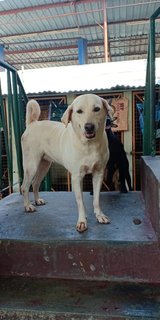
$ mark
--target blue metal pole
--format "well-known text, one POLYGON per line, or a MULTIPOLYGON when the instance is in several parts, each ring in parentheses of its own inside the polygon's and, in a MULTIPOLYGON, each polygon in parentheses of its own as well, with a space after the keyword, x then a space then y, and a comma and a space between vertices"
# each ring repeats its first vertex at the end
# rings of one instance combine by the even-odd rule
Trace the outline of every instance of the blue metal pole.
POLYGON ((87 40, 82 38, 78 40, 78 52, 79 64, 87 64, 87 40))

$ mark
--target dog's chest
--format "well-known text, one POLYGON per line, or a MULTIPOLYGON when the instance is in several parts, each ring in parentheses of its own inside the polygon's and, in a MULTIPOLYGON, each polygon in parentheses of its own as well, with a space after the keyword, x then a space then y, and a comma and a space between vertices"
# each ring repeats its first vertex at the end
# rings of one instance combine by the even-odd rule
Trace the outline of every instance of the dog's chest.
POLYGON ((106 163, 106 159, 105 155, 95 154, 96 155, 91 154, 93 155, 84 156, 80 164, 80 173, 87 174, 94 173, 96 171, 100 171, 105 167, 106 163))
POLYGON ((101 170, 101 166, 99 162, 97 160, 97 162, 90 164, 86 165, 88 164, 84 164, 80 166, 80 173, 85 175, 88 174, 94 173, 95 171, 99 171, 101 170))

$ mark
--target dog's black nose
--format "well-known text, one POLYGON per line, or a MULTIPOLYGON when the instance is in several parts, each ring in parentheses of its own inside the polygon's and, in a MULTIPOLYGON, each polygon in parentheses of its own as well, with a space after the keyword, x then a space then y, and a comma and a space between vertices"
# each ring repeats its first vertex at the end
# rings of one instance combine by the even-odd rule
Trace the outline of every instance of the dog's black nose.
POLYGON ((95 128, 94 124, 90 123, 86 123, 84 127, 86 132, 89 133, 93 133, 95 129, 95 128))

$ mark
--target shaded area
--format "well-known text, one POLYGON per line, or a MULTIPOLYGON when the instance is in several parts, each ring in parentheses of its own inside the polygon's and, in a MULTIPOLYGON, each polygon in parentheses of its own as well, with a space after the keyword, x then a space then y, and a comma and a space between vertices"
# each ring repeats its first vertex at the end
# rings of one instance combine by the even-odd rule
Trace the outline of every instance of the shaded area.
POLYGON ((151 285, 140 285, 118 284, 106 282, 97 282, 53 280, 46 280, 42 279, 38 280, 33 279, 7 278, 0 281, 0 292, 4 292, 0 297, 0 315, 1 319, 75 319, 90 319, 94 320, 105 319, 159 319, 160 313, 160 306, 159 302, 160 296, 160 287, 156 287, 151 285))

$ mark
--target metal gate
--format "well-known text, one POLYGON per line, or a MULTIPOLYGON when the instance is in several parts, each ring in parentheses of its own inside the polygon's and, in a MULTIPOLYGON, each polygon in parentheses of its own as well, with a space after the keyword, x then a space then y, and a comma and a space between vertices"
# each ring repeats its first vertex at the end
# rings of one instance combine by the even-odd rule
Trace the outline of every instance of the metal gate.
POLYGON ((2 87, 0 81, 0 160, 0 197, 2 197, 6 192, 11 193, 13 189, 13 144, 15 147, 16 153, 15 155, 18 169, 18 181, 15 182, 20 186, 23 176, 22 163, 21 140, 21 136, 24 130, 25 126, 24 115, 25 117, 25 106, 28 100, 26 95, 22 84, 16 69, 4 62, 0 60, 0 66, 4 68, 7 75, 6 76, 7 95, 3 93, 2 87))

